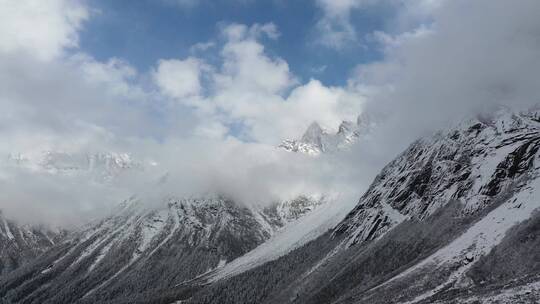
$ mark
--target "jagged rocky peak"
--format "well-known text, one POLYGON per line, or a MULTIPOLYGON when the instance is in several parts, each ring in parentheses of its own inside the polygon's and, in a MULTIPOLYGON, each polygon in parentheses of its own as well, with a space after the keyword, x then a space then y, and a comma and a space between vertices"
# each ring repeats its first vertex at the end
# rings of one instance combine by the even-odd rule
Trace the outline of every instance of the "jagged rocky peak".
POLYGON ((313 122, 304 133, 300 140, 285 140, 278 146, 286 151, 293 152, 297 152, 313 156, 319 155, 324 149, 325 145, 325 139, 328 135, 328 132, 321 128, 317 122, 313 122))
POLYGON ((321 146, 322 144, 322 136, 329 134, 324 130, 321 127, 317 122, 313 122, 307 129, 303 135, 301 139, 302 142, 312 144, 316 146, 321 146))
POLYGON ((338 134, 347 134, 356 131, 357 127, 354 122, 350 121, 343 121, 340 125, 338 129, 338 134))
POLYGON ((320 126, 317 122, 313 122, 307 129, 301 138, 296 140, 284 140, 278 147, 291 152, 297 152, 315 156, 328 152, 334 152, 348 148, 362 137, 370 133, 374 126, 374 122, 366 112, 357 117, 356 122, 344 120, 339 126, 337 133, 331 133, 320 126))

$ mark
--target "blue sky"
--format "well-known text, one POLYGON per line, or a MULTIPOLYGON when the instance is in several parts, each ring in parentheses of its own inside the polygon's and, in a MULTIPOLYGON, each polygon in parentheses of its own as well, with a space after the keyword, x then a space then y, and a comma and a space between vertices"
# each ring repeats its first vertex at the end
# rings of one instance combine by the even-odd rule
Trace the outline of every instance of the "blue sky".
MULTIPOLYGON (((92 18, 86 23, 80 35, 80 48, 101 61, 115 56, 124 59, 139 70, 145 71, 154 65, 158 59, 188 57, 192 45, 209 41, 219 42, 219 27, 224 24, 237 23, 249 25, 256 23, 262 24, 270 22, 276 25, 280 33, 279 39, 274 41, 267 39, 264 44, 269 55, 282 57, 289 65, 293 73, 303 82, 315 77, 327 85, 344 85, 352 68, 356 65, 381 59, 379 46, 369 39, 369 34, 378 30, 387 30, 394 12, 389 6, 379 5, 366 6, 352 11, 350 22, 354 26, 358 40, 338 50, 315 43, 319 34, 315 29, 317 21, 322 18, 323 13, 313 0, 280 1, 205 1, 192 5, 181 5, 169 0, 158 1, 142 0, 135 1, 119 0, 94 0, 89 3, 94 10, 92 18)), ((204 54, 207 60, 212 60, 219 48, 214 48, 204 54)))

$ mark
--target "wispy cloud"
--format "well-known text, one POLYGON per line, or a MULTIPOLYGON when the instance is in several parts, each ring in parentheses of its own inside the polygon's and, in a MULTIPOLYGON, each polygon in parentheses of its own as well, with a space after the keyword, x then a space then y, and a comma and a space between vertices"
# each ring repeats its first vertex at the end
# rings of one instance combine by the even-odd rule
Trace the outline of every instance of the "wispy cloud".
POLYGON ((339 50, 351 45, 352 44, 357 44, 359 39, 355 28, 351 22, 350 17, 352 11, 359 8, 368 1, 362 0, 317 0, 316 3, 322 11, 322 18, 319 19, 316 25, 317 30, 320 34, 318 42, 327 47, 339 50))
POLYGON ((17 1, 1 0, 0 5, 0 50, 3 54, 25 52, 41 60, 50 60, 63 54, 66 49, 78 47, 78 32, 84 21, 89 18, 89 10, 79 1, 54 0, 50 1, 17 1))

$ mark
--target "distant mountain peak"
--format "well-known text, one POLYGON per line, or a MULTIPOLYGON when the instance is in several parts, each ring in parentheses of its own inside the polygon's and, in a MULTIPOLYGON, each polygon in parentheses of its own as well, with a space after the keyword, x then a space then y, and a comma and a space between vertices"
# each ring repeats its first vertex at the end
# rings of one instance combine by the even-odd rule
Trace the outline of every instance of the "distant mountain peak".
POLYGON ((352 121, 342 121, 338 128, 337 133, 331 133, 322 128, 317 122, 312 122, 304 133, 300 139, 290 140, 292 139, 284 140, 278 147, 291 152, 297 152, 313 156, 321 155, 321 153, 334 152, 345 149, 355 143, 361 137, 370 133, 374 125, 373 121, 368 114, 361 114, 357 119, 356 123, 352 121))
POLYGON ((350 121, 343 121, 340 125, 338 129, 338 134, 345 134, 354 131, 357 127, 354 122, 350 121))
POLYGON ((39 171, 46 172, 50 174, 75 175, 85 174, 99 181, 107 181, 114 178, 124 171, 135 170, 140 170, 144 168, 145 164, 133 158, 131 154, 127 153, 111 152, 73 152, 47 150, 43 151, 34 151, 26 153, 11 153, 7 158, 7 163, 33 171, 39 171))
POLYGON ((316 145, 320 145, 321 139, 322 136, 327 134, 327 132, 322 129, 320 125, 316 122, 312 122, 303 135, 301 139, 302 141, 306 143, 310 143, 316 145))

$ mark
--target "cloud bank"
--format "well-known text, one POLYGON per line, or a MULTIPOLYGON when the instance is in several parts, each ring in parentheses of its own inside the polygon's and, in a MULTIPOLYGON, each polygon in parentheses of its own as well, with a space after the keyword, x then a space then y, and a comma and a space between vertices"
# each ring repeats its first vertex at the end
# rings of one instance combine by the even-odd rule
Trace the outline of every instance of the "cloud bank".
MULTIPOLYGON (((539 102, 540 90, 538 72, 540 65, 540 26, 539 15, 540 3, 533 1, 523 1, 511 4, 505 1, 459 1, 429 1, 430 6, 423 1, 419 3, 425 15, 429 12, 430 22, 418 24, 415 28, 394 35, 379 32, 374 34, 378 38, 385 53, 385 60, 357 67, 355 76, 352 80, 357 85, 377 88, 367 107, 372 111, 388 113, 389 117, 379 137, 395 134, 393 142, 402 147, 417 137, 454 122, 464 116, 491 110, 500 106, 521 109, 532 107, 539 102)), ((409 10, 404 11, 404 18, 414 19, 406 23, 411 24, 417 16, 411 15, 409 10)))

